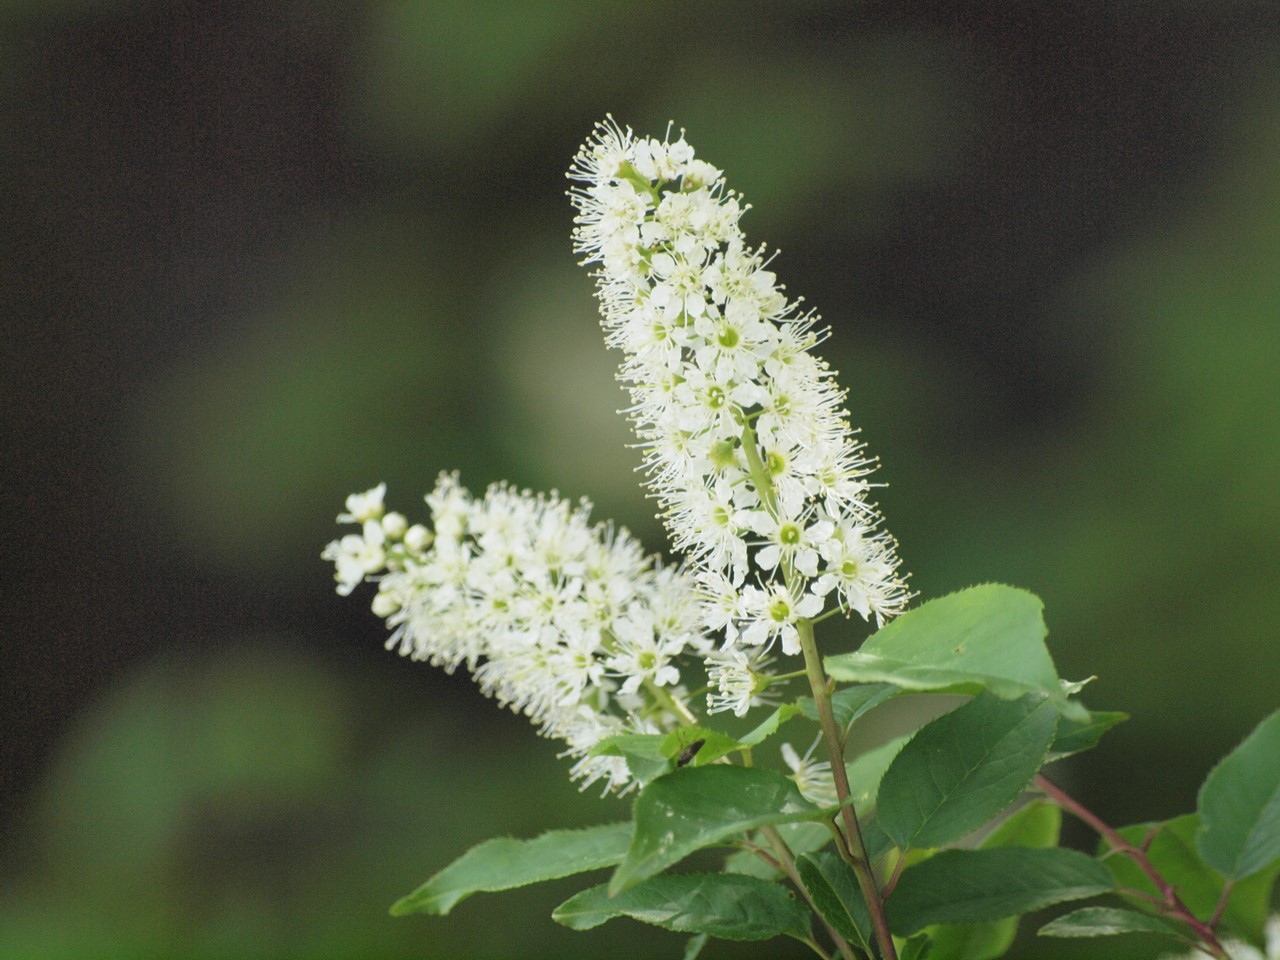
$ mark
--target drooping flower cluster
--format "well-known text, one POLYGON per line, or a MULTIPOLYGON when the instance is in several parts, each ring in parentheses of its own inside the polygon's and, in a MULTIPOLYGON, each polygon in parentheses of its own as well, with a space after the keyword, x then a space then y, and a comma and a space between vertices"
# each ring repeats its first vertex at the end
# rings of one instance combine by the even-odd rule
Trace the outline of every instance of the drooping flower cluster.
MULTIPOLYGON (((682 136, 676 141, 639 138, 610 121, 599 125, 577 156, 568 176, 581 183, 569 191, 578 212, 574 238, 585 264, 594 264, 606 342, 624 352, 619 377, 631 394, 630 416, 642 445, 650 485, 675 544, 691 558, 704 600, 704 621, 709 629, 724 631, 726 649, 780 645, 786 655, 800 652, 797 624, 823 614, 832 596, 841 609, 881 623, 902 610, 909 596, 897 569, 896 544, 880 527, 880 515, 867 498, 871 463, 854 437, 842 406, 844 396, 827 365, 810 351, 823 339, 815 317, 784 297, 762 249, 749 248, 738 224, 746 208, 725 185, 720 171, 696 157, 682 136)), ((722 696, 747 676, 723 668, 718 679, 722 696)))
POLYGON ((372 609, 394 629, 386 646, 451 672, 464 663, 486 695, 531 719, 545 736, 566 741, 566 754, 578 758, 572 774, 586 785, 603 779, 606 789, 625 789, 633 784, 623 758, 587 754, 603 738, 622 732, 663 732, 686 719, 678 658, 706 656, 713 644, 701 633, 693 582, 681 569, 658 566, 625 530, 590 524, 588 503, 574 507, 561 499, 494 485, 481 500, 471 496, 453 475, 443 475, 427 498, 431 525, 409 524, 403 515, 383 509, 384 485, 350 497, 338 521, 359 524, 362 530, 329 543, 321 556, 333 562, 340 595, 367 579, 378 584, 372 609))

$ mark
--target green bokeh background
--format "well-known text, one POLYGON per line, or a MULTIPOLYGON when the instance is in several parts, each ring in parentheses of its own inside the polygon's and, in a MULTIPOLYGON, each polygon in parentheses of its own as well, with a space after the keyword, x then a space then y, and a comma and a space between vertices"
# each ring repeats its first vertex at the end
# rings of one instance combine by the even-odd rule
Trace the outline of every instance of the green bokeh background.
MULTIPOLYGON (((440 470, 457 468, 473 490, 499 479, 585 497, 658 550, 665 541, 637 481, 611 358, 600 343, 589 277, 573 263, 563 170, 603 114, 657 135, 673 120, 751 203, 747 234, 782 250, 775 269, 833 328, 823 352, 841 372, 852 416, 883 463, 881 503, 921 596, 1000 579, 1042 594, 1062 675, 1096 676, 1086 701, 1135 718, 1055 775, 1115 824, 1189 811, 1207 768, 1280 701, 1275 617, 1280 547, 1280 21, 1275 5, 1191 0, 1163 3, 560 2, 8 0, 0 4, 0 296, 8 331, 0 365, 5 450, 0 958, 677 957, 680 941, 624 920, 572 936, 548 918, 576 881, 463 903, 449 918, 389 919, 386 906, 477 839, 619 818, 619 801, 576 793, 551 745, 454 678, 392 657, 363 601, 337 599, 319 554, 346 493, 387 480, 390 502, 409 513, 440 470)), ((1022 939, 1017 957, 1111 957, 1114 949, 1022 939)), ((715 946, 706 957, 799 956, 798 947, 715 946)), ((829 633, 829 649, 847 649, 857 636, 829 633)))

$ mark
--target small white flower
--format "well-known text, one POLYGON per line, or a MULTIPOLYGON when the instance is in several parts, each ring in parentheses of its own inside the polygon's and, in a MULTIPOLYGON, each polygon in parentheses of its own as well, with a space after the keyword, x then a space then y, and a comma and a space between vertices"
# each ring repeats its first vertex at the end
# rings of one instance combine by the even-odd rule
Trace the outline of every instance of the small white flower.
POLYGON ((791 779, 795 782, 802 795, 811 802, 820 807, 833 806, 839 802, 829 762, 812 760, 811 756, 817 740, 801 758, 790 743, 782 743, 781 748, 782 759, 792 771, 791 779))
POLYGON ((769 647, 775 639, 780 639, 783 653, 787 655, 801 654, 797 621, 814 617, 822 611, 824 604, 822 598, 809 593, 797 595, 796 588, 773 582, 766 588, 747 586, 741 591, 745 625, 739 640, 746 645, 769 647))
POLYGON ((758 650, 727 649, 710 654, 706 659, 710 689, 707 700, 709 714, 731 710, 738 717, 744 716, 751 707, 764 704, 767 700, 763 695, 771 676, 767 668, 774 660, 758 650))
POLYGON ((370 519, 363 523, 363 535, 350 534, 329 543, 322 552, 322 558, 334 562, 338 593, 346 597, 367 577, 383 570, 387 559, 384 547, 385 537, 378 521, 370 519))
POLYGON ((339 514, 336 520, 341 523, 358 523, 363 524, 369 520, 379 519, 382 515, 386 483, 381 483, 377 486, 362 493, 354 493, 348 496, 345 502, 346 512, 339 514))

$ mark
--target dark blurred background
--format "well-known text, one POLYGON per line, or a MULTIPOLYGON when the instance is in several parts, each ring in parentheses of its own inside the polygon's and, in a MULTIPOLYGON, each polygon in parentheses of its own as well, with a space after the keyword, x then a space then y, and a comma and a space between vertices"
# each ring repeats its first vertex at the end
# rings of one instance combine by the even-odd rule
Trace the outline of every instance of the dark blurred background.
MULTIPOLYGON (((883 462, 881 504, 922 597, 995 578, 1041 593, 1061 674, 1097 677, 1085 700, 1134 718, 1056 776, 1116 824, 1186 812, 1209 765, 1277 704, 1280 501, 1280 14, 1271 2, 932 3, 315 0, 0 0, 0 299, 7 328, 0 377, 5 454, 0 955, 5 957, 342 958, 678 956, 681 941, 622 920, 583 936, 558 929, 547 915, 580 881, 466 902, 446 919, 389 919, 386 906, 479 838, 620 818, 620 801, 576 793, 552 745, 454 679, 386 653, 366 594, 341 601, 319 556, 346 493, 387 480, 390 503, 413 516, 439 470, 458 468, 473 490, 499 479, 588 497, 657 550, 665 541, 639 488, 587 274, 574 265, 563 170, 603 114, 660 136, 671 119, 750 201, 748 236, 782 249, 776 270, 834 329, 822 351, 840 371, 853 419, 883 462)), ((1019 957, 1112 956, 1106 949, 1024 940, 1019 957)), ((707 950, 706 957, 803 955, 773 944, 707 950)), ((829 649, 848 649, 857 632, 828 634, 829 649)))

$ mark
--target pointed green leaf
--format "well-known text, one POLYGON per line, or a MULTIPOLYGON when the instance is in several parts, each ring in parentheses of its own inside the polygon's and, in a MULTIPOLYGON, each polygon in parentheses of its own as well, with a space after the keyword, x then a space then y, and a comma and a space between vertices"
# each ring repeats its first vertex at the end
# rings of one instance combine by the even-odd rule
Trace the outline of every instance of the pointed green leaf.
POLYGON ((1048 696, 1064 714, 1083 720, 1088 714, 1079 704, 1070 701, 1043 640, 1047 636, 1040 599, 1028 592, 1000 584, 985 584, 932 600, 897 617, 869 638, 857 652, 825 658, 826 671, 839 681, 886 682, 908 690, 987 690, 1000 698, 1015 699, 1031 692, 1048 696))
POLYGON ((1088 856, 1071 850, 1002 847, 983 850, 945 850, 905 870, 886 904, 890 923, 895 934, 908 935, 936 923, 973 923, 1013 916, 1056 903, 1105 893, 1115 886, 1109 870, 1088 856))
POLYGON ((742 743, 720 732, 703 727, 693 726, 678 729, 662 737, 661 752, 677 763, 682 759, 686 759, 682 765, 703 766, 743 747, 742 743))
POLYGON ((1129 719, 1129 714, 1117 711, 1089 711, 1087 719, 1064 717, 1060 719, 1056 737, 1046 762, 1053 762, 1090 749, 1097 745, 1103 735, 1113 727, 1129 719))
MULTIPOLYGON (((1120 828, 1118 832, 1130 844, 1145 849, 1150 862, 1178 891, 1180 897, 1194 915, 1204 917, 1211 916, 1220 900, 1226 881, 1221 873, 1203 861, 1197 850, 1195 839, 1200 827, 1200 815, 1190 814, 1162 823, 1135 824, 1120 828)), ((1253 943, 1261 943, 1268 914, 1272 884, 1280 872, 1280 861, 1234 884, 1222 916, 1223 925, 1253 943)), ((1114 875, 1119 886, 1156 896, 1160 893, 1145 873, 1128 857, 1112 854, 1103 861, 1114 875)), ((1150 904, 1139 898, 1125 898, 1141 910, 1151 910, 1150 904)), ((1105 841, 1099 844, 1100 855, 1109 849, 1105 841)))
POLYGON ((793 781, 772 770, 721 765, 680 768, 644 787, 634 805, 635 832, 629 850, 610 882, 610 890, 614 895, 668 868, 696 850, 727 840, 761 826, 821 818, 824 814, 802 797, 793 781))
POLYGON ((673 759, 661 750, 664 734, 619 734, 599 740, 589 751, 589 756, 623 756, 632 775, 640 784, 645 784, 675 768, 673 759))
POLYGON ((1214 768, 1205 781, 1199 793, 1197 808, 1201 818, 1201 828, 1196 838, 1197 847, 1203 859, 1229 877, 1238 880, 1269 866, 1280 857, 1280 710, 1261 722, 1247 738, 1214 768))
MULTIPOLYGON (((900 688, 894 685, 885 683, 868 683, 855 685, 837 690, 831 697, 832 710, 837 724, 840 728, 846 730, 861 716, 900 693, 900 688)), ((804 715, 815 722, 820 722, 815 702, 812 698, 806 697, 798 700, 797 705, 804 715)))
POLYGON ((795 704, 784 704, 779 707, 763 722, 750 732, 741 738, 741 744, 745 746, 756 746, 763 742, 770 737, 787 721, 798 715, 801 711, 801 707, 795 704))
POLYGON ((874 935, 870 914, 852 869, 832 850, 798 856, 795 863, 802 882, 822 916, 844 938, 859 946, 870 955, 874 955, 871 946, 874 935))
POLYGON ((1154 933, 1172 937, 1180 940, 1184 939, 1177 930, 1158 918, 1122 908, 1086 907, 1069 913, 1050 922, 1039 929, 1038 935, 1063 938, 1107 936, 1131 933, 1154 933))
MULTIPOLYGON (((926 930, 933 944, 931 960, 991 960, 1004 956, 1017 935, 1018 917, 1008 917, 1000 920, 966 924, 942 924, 930 926, 926 930)), ((1049 848, 1057 846, 1061 822, 1061 809, 1048 801, 1034 801, 1025 805, 1001 822, 980 844, 981 849, 1011 846, 1049 848)))
POLYGON ((940 846, 975 830, 1013 803, 1039 769, 1053 739, 1057 716, 1048 698, 1031 695, 1018 700, 1006 700, 984 693, 968 703, 922 727, 902 749, 884 774, 877 798, 877 821, 898 847, 903 848, 940 846))
POLYGON ((552 919, 575 930, 589 930, 615 917, 624 916, 679 932, 696 933, 732 940, 762 940, 785 934, 801 938, 810 936, 810 914, 783 885, 747 876, 716 873, 712 874, 677 874, 654 877, 611 897, 606 884, 593 887, 569 899, 554 910, 552 919))
POLYGON ((415 913, 446 914, 459 902, 475 893, 505 890, 612 866, 622 861, 630 842, 632 827, 630 823, 615 823, 578 830, 551 831, 533 839, 496 838, 479 844, 432 877, 416 890, 395 903, 391 909, 392 915, 401 916, 415 913))

